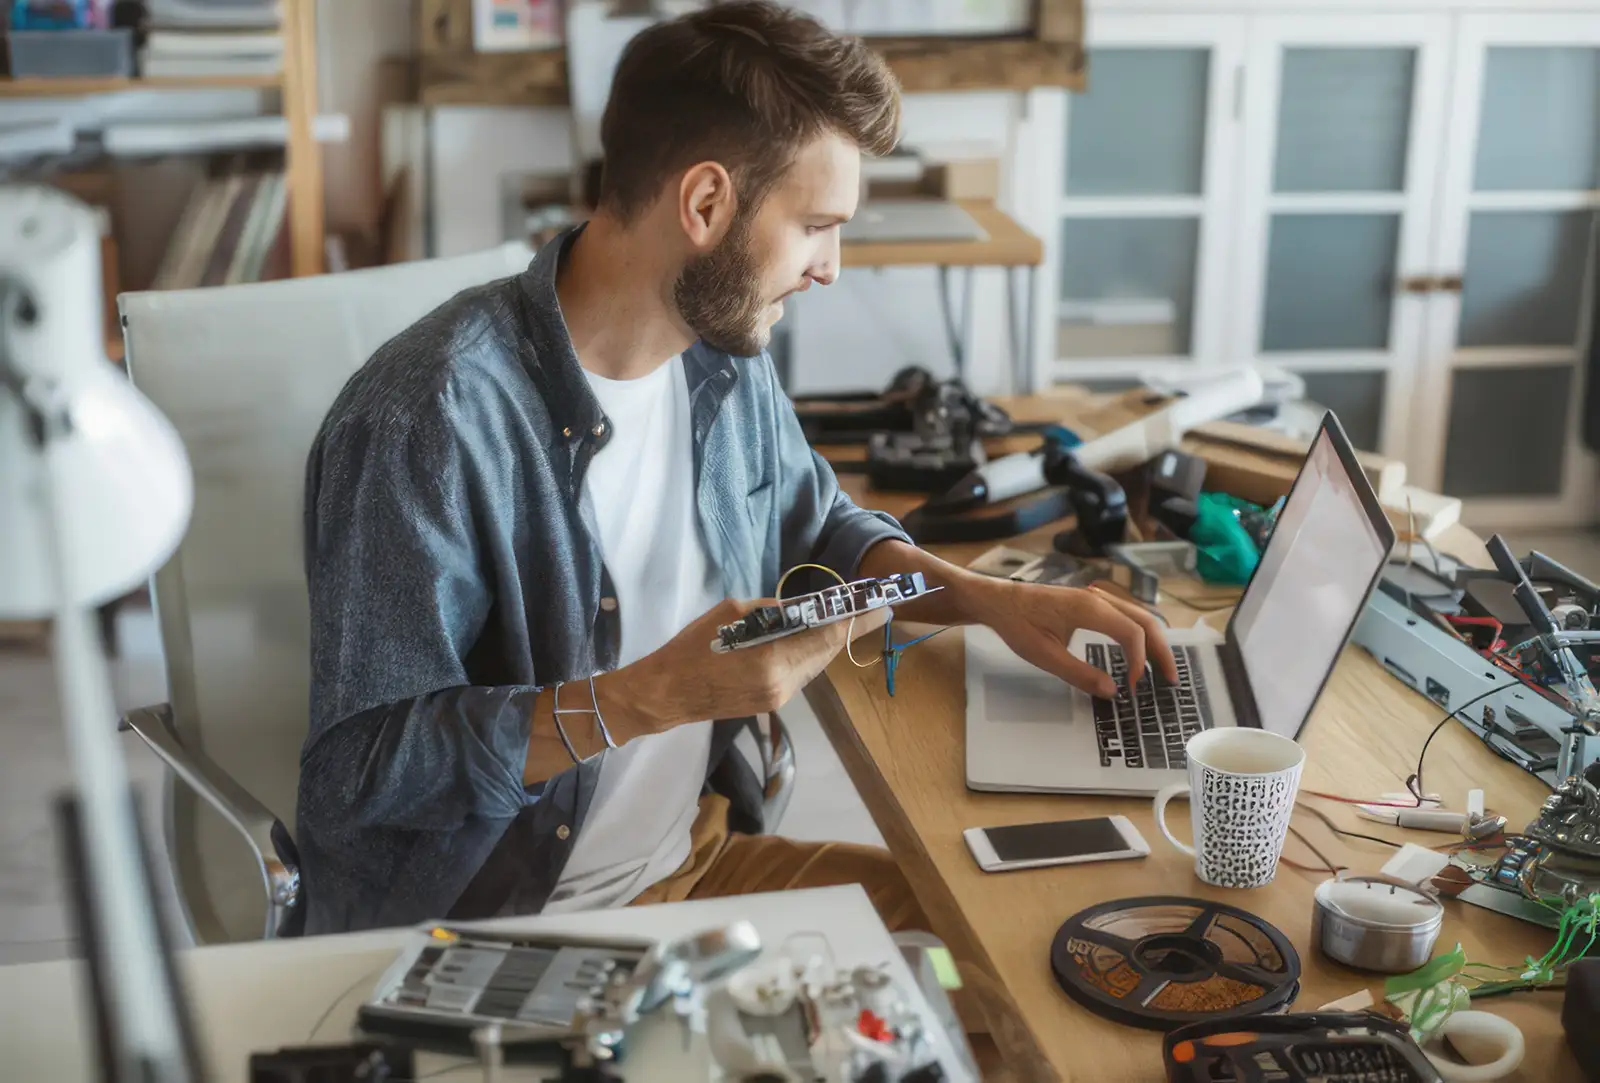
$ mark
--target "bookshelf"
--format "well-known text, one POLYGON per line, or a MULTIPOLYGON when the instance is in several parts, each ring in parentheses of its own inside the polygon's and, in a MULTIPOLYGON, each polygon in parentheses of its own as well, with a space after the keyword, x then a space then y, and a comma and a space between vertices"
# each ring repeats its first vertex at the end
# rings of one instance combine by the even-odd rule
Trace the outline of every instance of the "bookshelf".
POLYGON ((240 76, 190 77, 23 78, 19 79, 0 77, 0 98, 38 98, 106 94, 145 90, 280 89, 284 81, 280 75, 244 75, 240 76))
POLYGON ((282 0, 281 34, 284 38, 282 74, 198 77, 118 78, 0 78, 0 99, 83 96, 139 91, 251 89, 276 90, 289 132, 285 150, 291 273, 297 277, 321 273, 324 268, 324 200, 321 150, 312 133, 318 106, 315 0, 282 0))

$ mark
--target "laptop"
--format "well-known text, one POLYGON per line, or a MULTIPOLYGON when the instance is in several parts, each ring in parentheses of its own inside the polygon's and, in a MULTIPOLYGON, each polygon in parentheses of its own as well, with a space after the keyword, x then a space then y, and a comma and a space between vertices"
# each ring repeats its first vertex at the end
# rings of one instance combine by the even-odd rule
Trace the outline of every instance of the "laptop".
POLYGON ((967 785, 974 790, 1147 795, 1186 777, 1185 742, 1201 730, 1234 726, 1263 728, 1297 740, 1396 543, 1395 533, 1333 413, 1324 417, 1256 569, 1222 634, 1206 626, 1168 632, 1181 678, 1175 686, 1155 679, 1149 670, 1130 695, 1121 648, 1104 635, 1079 631, 1068 645, 1073 654, 1115 675, 1121 690, 1116 700, 1094 698, 1020 659, 989 628, 967 629, 967 785))
POLYGON ((983 241, 988 239, 988 233, 965 209, 951 202, 933 199, 907 199, 903 200, 874 200, 863 203, 852 218, 841 227, 841 241, 846 243, 863 242, 983 241))

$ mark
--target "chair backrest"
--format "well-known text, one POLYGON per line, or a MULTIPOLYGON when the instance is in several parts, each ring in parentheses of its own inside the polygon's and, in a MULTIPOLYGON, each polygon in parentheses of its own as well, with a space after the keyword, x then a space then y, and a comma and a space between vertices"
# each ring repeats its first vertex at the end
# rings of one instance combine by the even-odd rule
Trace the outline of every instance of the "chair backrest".
MULTIPOLYGON (((329 406, 350 375, 385 341, 464 288, 521 272, 533 256, 528 247, 512 243, 483 253, 296 280, 181 291, 131 293, 120 297, 130 377, 174 423, 187 448, 195 478, 194 518, 177 555, 155 576, 154 593, 176 728, 186 745, 200 748, 287 825, 293 824, 300 748, 309 722, 308 610, 302 560, 303 477, 309 449, 329 406)), ((167 840, 178 892, 198 941, 255 939, 262 929, 266 903, 246 848, 224 821, 179 784, 168 786, 167 840)))

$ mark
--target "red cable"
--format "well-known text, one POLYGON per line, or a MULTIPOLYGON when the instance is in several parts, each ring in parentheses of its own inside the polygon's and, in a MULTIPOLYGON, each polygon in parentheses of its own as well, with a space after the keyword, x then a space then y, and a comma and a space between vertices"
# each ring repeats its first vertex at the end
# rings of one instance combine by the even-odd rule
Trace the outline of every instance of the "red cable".
POLYGON ((1309 790, 1302 790, 1306 795, 1354 805, 1390 808, 1398 808, 1413 809, 1417 807, 1416 802, 1394 802, 1356 798, 1309 790))

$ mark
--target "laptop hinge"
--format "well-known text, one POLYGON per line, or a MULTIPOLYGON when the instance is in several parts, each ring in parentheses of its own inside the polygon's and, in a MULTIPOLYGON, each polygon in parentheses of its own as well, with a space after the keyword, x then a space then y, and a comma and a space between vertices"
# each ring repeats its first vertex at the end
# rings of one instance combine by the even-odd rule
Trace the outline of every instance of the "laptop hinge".
POLYGON ((1217 652, 1227 686, 1230 701, 1237 724, 1246 727, 1260 728, 1260 720, 1240 651, 1234 641, 1230 637, 1219 647, 1217 652))

